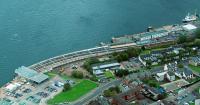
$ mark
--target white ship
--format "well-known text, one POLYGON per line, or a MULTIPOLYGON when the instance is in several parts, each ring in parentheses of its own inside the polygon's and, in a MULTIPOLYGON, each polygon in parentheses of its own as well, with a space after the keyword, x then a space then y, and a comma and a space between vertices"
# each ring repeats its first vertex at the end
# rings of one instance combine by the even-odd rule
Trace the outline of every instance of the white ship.
POLYGON ((195 15, 190 15, 188 12, 188 15, 181 21, 186 22, 196 21, 198 18, 197 14, 195 12, 195 15))

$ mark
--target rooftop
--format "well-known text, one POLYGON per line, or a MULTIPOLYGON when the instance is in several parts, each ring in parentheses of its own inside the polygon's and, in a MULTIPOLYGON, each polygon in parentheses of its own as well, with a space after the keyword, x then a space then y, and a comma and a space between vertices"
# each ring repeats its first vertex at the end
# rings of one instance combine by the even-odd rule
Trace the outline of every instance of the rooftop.
POLYGON ((186 24, 188 25, 184 25, 183 27, 185 30, 189 30, 188 31, 197 29, 197 27, 191 24, 186 24))
POLYGON ((161 31, 152 32, 148 32, 140 35, 140 37, 146 37, 156 35, 162 34, 167 32, 169 31, 163 30, 159 30, 161 31))
POLYGON ((19 75, 20 76, 33 81, 37 83, 40 83, 45 80, 48 79, 48 76, 44 74, 40 73, 39 73, 36 71, 23 66, 19 67, 19 68, 15 70, 15 73, 19 75))

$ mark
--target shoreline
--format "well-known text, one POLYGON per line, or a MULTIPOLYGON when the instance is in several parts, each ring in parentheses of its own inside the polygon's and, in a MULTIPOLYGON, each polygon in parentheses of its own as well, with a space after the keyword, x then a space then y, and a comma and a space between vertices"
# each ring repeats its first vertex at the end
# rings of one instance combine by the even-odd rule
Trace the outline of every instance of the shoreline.
MULTIPOLYGON (((28 66, 27 67, 31 69, 35 70, 42 73, 50 71, 54 68, 67 64, 69 64, 73 62, 86 59, 92 57, 101 56, 113 53, 114 52, 120 52, 125 50, 129 47, 135 47, 142 46, 132 42, 124 43, 119 43, 115 44, 114 42, 104 45, 100 46, 101 47, 97 47, 81 50, 72 52, 64 54, 63 54, 46 59, 28 66)), ((132 36, 136 37, 146 33, 148 33, 148 31, 144 31, 146 32, 137 33, 130 35, 122 35, 116 38, 116 39, 133 37, 132 36)), ((179 24, 175 24, 162 26, 161 27, 155 28, 155 32, 156 32, 163 29, 167 30, 168 27, 176 25, 181 26, 185 24, 183 23, 179 24)), ((168 40, 166 41, 157 43, 153 43, 153 45, 161 44, 166 42, 170 42, 170 40, 168 40)), ((7 83, 2 85, 0 88, 4 87, 8 82, 7 83)), ((14 77, 11 81, 12 81, 16 78, 14 77)), ((195 21, 199 23, 199 20, 195 21)), ((114 38, 112 38, 111 40, 112 42, 114 38)))

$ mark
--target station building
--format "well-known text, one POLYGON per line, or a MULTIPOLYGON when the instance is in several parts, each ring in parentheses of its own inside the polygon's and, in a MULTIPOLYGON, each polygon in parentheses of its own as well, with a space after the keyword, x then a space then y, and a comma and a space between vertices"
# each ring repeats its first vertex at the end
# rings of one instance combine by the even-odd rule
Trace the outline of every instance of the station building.
POLYGON ((154 32, 149 32, 143 33, 137 36, 139 37, 137 39, 141 41, 147 40, 154 39, 162 37, 167 36, 169 32, 166 30, 162 30, 154 32))
POLYGON ((15 73, 16 75, 24 78, 31 82, 38 84, 40 84, 45 81, 49 78, 48 76, 42 73, 40 73, 27 67, 23 66, 19 67, 19 68, 15 70, 15 73))

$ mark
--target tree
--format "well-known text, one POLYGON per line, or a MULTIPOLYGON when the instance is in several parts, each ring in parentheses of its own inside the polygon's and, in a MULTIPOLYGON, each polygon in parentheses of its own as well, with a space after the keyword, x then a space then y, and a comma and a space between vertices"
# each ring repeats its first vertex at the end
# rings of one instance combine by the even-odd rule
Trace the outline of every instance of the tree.
POLYGON ((63 92, 64 92, 70 89, 71 87, 72 86, 68 83, 64 84, 63 92))
POLYGON ((140 54, 141 50, 140 48, 135 48, 131 47, 127 49, 128 50, 124 52, 127 53, 129 58, 134 57, 136 57, 140 54))
POLYGON ((98 78, 94 75, 89 79, 96 82, 98 81, 98 78))
POLYGON ((111 87, 103 92, 105 97, 110 97, 114 96, 119 93, 121 92, 119 87, 117 86, 113 87, 111 87))
POLYGON ((155 88, 159 87, 159 84, 155 82, 149 82, 149 86, 153 87, 157 87, 155 88))
POLYGON ((117 61, 120 62, 128 60, 129 58, 136 57, 140 54, 141 50, 140 48, 135 48, 131 47, 129 48, 125 51, 116 53, 116 52, 112 54, 117 61))
POLYGON ((79 71, 73 71, 72 74, 73 77, 76 78, 82 79, 83 77, 83 72, 79 71))
POLYGON ((178 68, 183 68, 184 67, 183 64, 178 64, 178 68))
POLYGON ((125 76, 129 74, 129 71, 127 70, 119 70, 115 72, 116 76, 121 77, 125 76))
POLYGON ((186 51, 185 53, 185 50, 179 50, 179 57, 182 59, 185 55, 186 51))
POLYGON ((146 49, 145 46, 142 46, 141 49, 142 50, 144 51, 146 49))
POLYGON ((195 35, 196 38, 200 39, 200 28, 196 30, 195 35))
POLYGON ((84 67, 88 72, 92 73, 92 69, 91 65, 97 63, 101 62, 96 58, 90 58, 86 60, 83 65, 83 69, 84 67))
POLYGON ((152 62, 151 60, 147 60, 146 62, 146 66, 149 70, 150 68, 151 70, 152 62))
POLYGON ((198 47, 200 47, 200 39, 196 39, 194 42, 194 45, 198 47))
POLYGON ((185 35, 180 35, 178 39, 178 42, 179 44, 184 43, 187 41, 187 36, 185 35))

